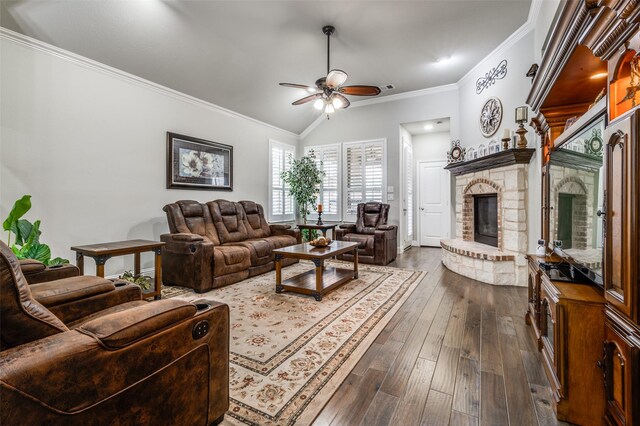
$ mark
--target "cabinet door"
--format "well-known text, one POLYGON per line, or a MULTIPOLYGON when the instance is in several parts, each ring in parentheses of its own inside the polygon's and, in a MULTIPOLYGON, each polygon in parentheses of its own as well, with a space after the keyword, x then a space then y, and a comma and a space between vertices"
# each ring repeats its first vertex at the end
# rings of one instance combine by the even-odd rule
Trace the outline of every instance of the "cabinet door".
POLYGON ((638 413, 638 392, 640 369, 638 357, 639 347, 631 334, 619 323, 608 318, 606 325, 606 338, 604 346, 604 368, 606 399, 606 416, 609 423, 617 425, 635 425, 640 423, 640 413, 638 413))
POLYGON ((607 300, 633 321, 638 321, 638 252, 638 193, 640 189, 638 183, 638 129, 638 111, 607 129, 608 140, 605 153, 606 181, 605 190, 605 287, 607 300))

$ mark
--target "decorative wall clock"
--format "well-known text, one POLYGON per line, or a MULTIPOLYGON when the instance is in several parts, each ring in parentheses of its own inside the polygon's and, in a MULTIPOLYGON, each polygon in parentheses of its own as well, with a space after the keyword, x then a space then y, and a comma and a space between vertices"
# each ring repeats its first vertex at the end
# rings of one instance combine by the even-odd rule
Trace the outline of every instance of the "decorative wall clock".
POLYGON ((480 119, 480 128, 481 132, 484 137, 490 137, 497 132, 502 120, 502 106, 500 100, 495 97, 491 97, 486 101, 481 110, 480 119))
POLYGON ((461 147, 459 139, 452 142, 452 148, 447 153, 448 163, 454 163, 461 162, 465 160, 465 153, 466 149, 461 147))
POLYGON ((588 154, 590 154, 598 156, 602 156, 603 148, 603 141, 601 135, 601 129, 593 129, 591 138, 585 143, 585 147, 588 154))

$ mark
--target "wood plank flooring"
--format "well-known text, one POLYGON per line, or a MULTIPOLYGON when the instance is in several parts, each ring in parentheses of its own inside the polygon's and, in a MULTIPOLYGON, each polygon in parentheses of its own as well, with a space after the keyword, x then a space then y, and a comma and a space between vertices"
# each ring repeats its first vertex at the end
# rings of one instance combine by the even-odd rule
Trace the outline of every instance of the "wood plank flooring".
POLYGON ((428 271, 428 275, 392 319, 315 420, 314 425, 519 425, 548 425, 565 424, 556 420, 552 410, 550 389, 539 356, 524 320, 526 305, 526 288, 495 287, 460 276, 447 270, 441 263, 441 249, 412 247, 389 266, 428 271))

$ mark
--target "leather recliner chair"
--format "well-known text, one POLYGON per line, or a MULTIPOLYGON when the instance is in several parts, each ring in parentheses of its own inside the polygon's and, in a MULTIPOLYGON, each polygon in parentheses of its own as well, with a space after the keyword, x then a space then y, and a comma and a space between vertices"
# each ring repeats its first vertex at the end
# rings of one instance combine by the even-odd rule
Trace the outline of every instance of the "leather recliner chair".
POLYGON ((0 344, 0 425, 41 425, 184 424, 208 424, 221 421, 229 405, 228 393, 229 313, 227 305, 204 300, 191 303, 175 299, 147 302, 140 300, 124 303, 92 314, 77 321, 66 323, 34 299, 16 258, 7 245, 0 241, 0 344))
MULTIPOLYGON (((359 243, 358 250, 358 261, 364 263, 385 265, 393 261, 397 256, 397 225, 387 225, 389 204, 374 202, 359 203, 357 207, 357 220, 355 224, 342 224, 336 231, 336 240, 355 242, 359 243)), ((353 261, 353 255, 349 253, 338 256, 339 259, 353 261)))

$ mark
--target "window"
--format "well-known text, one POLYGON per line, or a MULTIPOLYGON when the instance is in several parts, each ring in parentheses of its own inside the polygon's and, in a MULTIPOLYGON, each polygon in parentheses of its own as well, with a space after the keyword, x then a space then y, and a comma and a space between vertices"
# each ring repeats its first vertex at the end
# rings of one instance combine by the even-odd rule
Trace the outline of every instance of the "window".
POLYGON ((271 221, 279 221, 294 220, 295 218, 293 198, 289 192, 287 184, 286 186, 281 177, 282 172, 290 169, 291 165, 291 157, 295 158, 296 152, 295 146, 285 144, 270 140, 269 149, 270 153, 269 180, 269 215, 271 221))
MULTIPOLYGON (((340 202, 340 172, 341 151, 339 143, 332 145, 310 146, 305 148, 305 155, 309 155, 312 150, 314 153, 318 167, 325 172, 320 189, 317 203, 323 204, 323 220, 332 221, 338 221, 341 219, 340 202)), ((316 211, 312 211, 312 217, 317 217, 316 211)))
POLYGON ((344 172, 343 208, 344 212, 343 217, 345 221, 354 222, 357 218, 357 203, 373 201, 380 202, 386 202, 385 192, 386 180, 386 140, 380 140, 361 142, 347 143, 343 144, 344 172))

